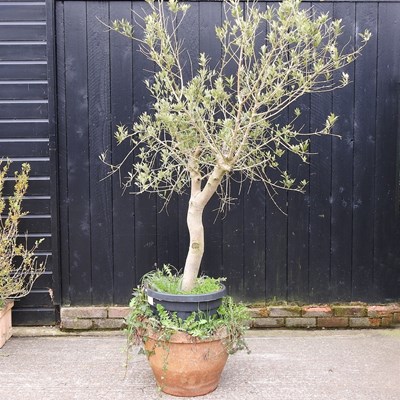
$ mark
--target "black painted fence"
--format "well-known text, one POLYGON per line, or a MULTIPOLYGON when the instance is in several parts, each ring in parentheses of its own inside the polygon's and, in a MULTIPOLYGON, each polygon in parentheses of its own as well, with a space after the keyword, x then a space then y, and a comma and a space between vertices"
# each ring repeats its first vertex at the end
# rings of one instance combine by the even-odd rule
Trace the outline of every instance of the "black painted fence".
MULTIPOLYGON (((400 29, 400 1, 358 1, 303 3, 343 20, 345 27, 343 41, 355 44, 360 40, 358 33, 368 28, 374 35, 361 56, 348 70, 353 82, 348 87, 335 93, 307 96, 299 105, 303 111, 301 123, 308 129, 318 129, 332 110, 341 117, 335 130, 343 139, 321 137, 312 141, 310 165, 301 164, 291 155, 285 161, 291 173, 310 181, 306 195, 281 193, 275 200, 287 213, 287 217, 276 208, 261 186, 254 184, 249 193, 245 187, 226 217, 216 219, 215 202, 209 206, 205 217, 206 243, 203 271, 209 274, 226 276, 229 293, 246 300, 261 301, 272 298, 312 302, 361 300, 381 302, 400 298, 399 135, 400 29)), ((112 141, 112 133, 118 123, 130 124, 143 110, 151 111, 151 99, 143 83, 154 66, 137 53, 137 44, 108 30, 100 22, 120 18, 132 19, 132 12, 146 10, 147 4, 141 1, 48 1, 48 29, 55 25, 55 41, 48 44, 51 68, 50 89, 56 91, 56 101, 49 100, 57 114, 57 124, 49 120, 52 131, 56 132, 57 150, 52 160, 56 174, 51 182, 53 206, 54 263, 60 267, 53 287, 57 303, 75 305, 126 304, 133 288, 143 274, 155 266, 170 263, 179 268, 183 267, 188 243, 186 224, 187 197, 173 198, 166 212, 160 212, 163 202, 155 196, 122 195, 118 177, 102 180, 107 171, 97 156, 108 147, 114 161, 120 160, 124 150, 112 141), (56 58, 52 59, 54 43, 56 58)), ((216 62, 220 55, 220 48, 214 38, 214 27, 222 21, 222 3, 217 1, 191 2, 191 9, 179 32, 192 56, 203 50, 216 62)), ((8 108, 1 106, 0 118, 10 118, 8 108)), ((30 112, 41 112, 40 104, 30 112)), ((260 7, 275 3, 260 2, 260 7)))
MULTIPOLYGON (((313 302, 337 300, 358 300, 381 301, 400 297, 399 223, 396 175, 398 167, 398 95, 400 44, 400 2, 313 2, 316 9, 343 19, 345 27, 343 41, 359 42, 358 33, 368 27, 374 35, 362 56, 349 70, 353 83, 343 90, 334 93, 306 97, 302 103, 304 126, 312 130, 320 127, 331 110, 341 116, 336 131, 343 139, 317 138, 312 145, 311 165, 300 165, 294 157, 286 160, 290 171, 311 181, 306 196, 282 193, 275 201, 288 213, 287 217, 276 209, 262 187, 254 185, 249 193, 244 189, 225 219, 215 219, 215 203, 209 207, 205 220, 207 240, 203 269, 207 274, 227 276, 230 293, 247 300, 261 300, 273 298, 313 302)), ((159 212, 163 203, 154 196, 122 196, 118 177, 101 181, 107 171, 97 157, 107 147, 111 149, 113 160, 119 160, 123 151, 114 144, 111 133, 119 123, 129 124, 140 112, 151 109, 151 100, 142 81, 151 74, 153 66, 137 52, 137 45, 125 38, 107 31, 100 22, 124 17, 130 20, 133 13, 147 8, 144 2, 97 2, 65 1, 56 3, 58 100, 61 209, 62 302, 75 305, 81 304, 126 303, 133 286, 146 271, 166 262, 182 268, 188 243, 185 219, 187 197, 173 199, 166 212, 159 212)), ((179 32, 192 57, 202 50, 218 61, 220 49, 214 37, 214 27, 222 22, 222 2, 192 2, 190 12, 179 32)))

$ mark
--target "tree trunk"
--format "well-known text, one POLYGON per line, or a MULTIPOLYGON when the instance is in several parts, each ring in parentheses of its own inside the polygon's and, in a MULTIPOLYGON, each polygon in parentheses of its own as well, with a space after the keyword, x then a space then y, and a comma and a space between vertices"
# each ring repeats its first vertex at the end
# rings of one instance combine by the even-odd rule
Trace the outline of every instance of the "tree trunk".
POLYGON ((194 287, 199 271, 204 251, 204 230, 202 220, 203 211, 204 207, 200 206, 194 201, 191 199, 189 203, 189 207, 187 217, 187 224, 190 236, 190 243, 187 257, 184 269, 184 272, 182 284, 182 290, 189 291, 194 287))
POLYGON ((197 276, 199 272, 204 250, 204 231, 202 219, 203 211, 205 207, 211 198, 216 192, 219 185, 226 172, 230 170, 229 166, 217 164, 202 191, 201 186, 200 174, 195 171, 192 173, 191 188, 191 197, 189 203, 187 218, 187 223, 190 236, 190 244, 184 270, 182 285, 182 290, 189 291, 195 286, 197 276))

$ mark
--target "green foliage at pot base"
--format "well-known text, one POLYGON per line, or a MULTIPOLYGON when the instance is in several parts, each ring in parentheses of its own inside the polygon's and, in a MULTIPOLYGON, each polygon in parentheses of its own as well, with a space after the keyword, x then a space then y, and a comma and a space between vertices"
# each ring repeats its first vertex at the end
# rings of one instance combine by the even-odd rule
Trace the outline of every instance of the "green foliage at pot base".
POLYGON ((197 278, 194 288, 189 291, 185 291, 181 289, 182 283, 182 275, 173 267, 169 265, 164 265, 162 269, 155 270, 150 272, 143 277, 143 283, 154 290, 165 293, 174 294, 206 294, 219 291, 221 288, 221 282, 225 281, 225 278, 214 278, 203 275, 197 278))
POLYGON ((215 315, 209 315, 201 311, 192 313, 187 319, 183 320, 176 315, 165 310, 163 306, 157 304, 157 311, 155 314, 147 300, 146 289, 147 284, 153 286, 151 278, 155 277, 159 278, 160 272, 157 271, 146 275, 141 284, 134 292, 134 296, 130 302, 130 313, 126 320, 127 326, 128 348, 137 345, 143 344, 150 332, 158 332, 160 341, 167 341, 174 333, 183 332, 188 334, 198 339, 209 339, 216 335, 220 335, 226 337, 225 342, 226 351, 230 354, 243 349, 249 350, 244 340, 244 333, 248 328, 248 324, 250 317, 246 307, 240 303, 235 303, 231 297, 227 296, 223 299, 222 303, 215 315))

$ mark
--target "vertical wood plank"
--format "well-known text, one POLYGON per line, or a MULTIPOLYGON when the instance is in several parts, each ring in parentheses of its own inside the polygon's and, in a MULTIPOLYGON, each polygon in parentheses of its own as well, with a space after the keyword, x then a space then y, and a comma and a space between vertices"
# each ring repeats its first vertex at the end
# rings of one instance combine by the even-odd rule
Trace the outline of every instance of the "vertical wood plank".
MULTIPOLYGON (((183 67, 183 73, 184 81, 187 82, 196 72, 198 67, 199 45, 199 2, 190 2, 190 8, 180 26, 177 34, 178 38, 182 43, 182 47, 184 50, 181 55, 181 63, 183 67)), ((184 267, 188 251, 190 239, 187 224, 187 216, 189 197, 189 192, 187 194, 178 197, 179 244, 179 262, 180 268, 184 267)))
MULTIPOLYGON (((308 294, 309 270, 308 271, 309 260, 308 256, 309 236, 309 203, 310 199, 309 188, 307 184, 304 195, 296 192, 288 192, 288 263, 288 299, 294 301, 306 301, 308 294)), ((306 95, 295 104, 289 108, 289 115, 293 117, 295 108, 301 109, 301 115, 296 121, 296 127, 302 127, 303 132, 310 132, 310 96, 306 95)), ((309 181, 310 177, 310 169, 309 164, 302 162, 299 157, 293 154, 289 154, 288 160, 289 170, 290 174, 299 182, 303 180, 309 181)))
POLYGON ((179 270, 184 266, 179 264, 179 251, 180 247, 179 234, 179 216, 178 199, 176 195, 173 196, 166 206, 164 200, 159 197, 157 199, 157 266, 161 267, 165 264, 170 264, 179 270))
MULTIPOLYGON (((287 254, 288 233, 287 210, 287 192, 283 190, 279 190, 276 194, 267 195, 266 204, 266 299, 273 299, 286 300, 287 296, 288 263, 287 254)), ((271 171, 269 175, 272 181, 280 179, 279 175, 277 171, 271 171)), ((284 112, 280 118, 275 121, 281 124, 287 121, 287 113, 284 112)), ((287 156, 285 155, 280 158, 281 167, 286 170, 287 156)))
MULTIPOLYGON (((188 198, 187 195, 181 196, 174 194, 165 208, 165 201, 157 195, 157 265, 160 269, 164 264, 172 264, 179 272, 183 270, 187 248, 188 237, 186 223, 186 214, 188 198)), ((182 48, 185 54, 181 54, 181 61, 184 57, 182 64, 184 68, 184 74, 187 80, 190 70, 190 63, 189 56, 186 51, 188 45, 186 41, 186 34, 188 30, 188 25, 185 21, 182 26, 177 32, 178 40, 182 40, 182 48)), ((168 9, 167 5, 164 3, 164 11, 170 23, 169 28, 172 32, 172 14, 168 9)), ((188 35, 188 40, 193 39, 197 33, 197 27, 195 23, 195 26, 189 25, 193 32, 188 35)), ((190 21, 193 11, 191 6, 185 19, 190 21)), ((189 54, 194 57, 197 55, 189 54)))
MULTIPOLYGON (((136 280, 134 265, 135 257, 135 248, 133 244, 135 239, 134 222, 134 197, 127 192, 123 193, 119 178, 127 176, 133 162, 132 156, 123 167, 121 174, 114 175, 111 179, 112 185, 113 257, 114 270, 113 274, 114 288, 113 299, 115 304, 126 304, 132 293, 136 280)), ((133 121, 133 93, 132 89, 133 67, 133 42, 127 38, 112 31, 110 36, 111 100, 112 132, 116 131, 118 125, 123 124, 130 127, 133 121)), ((110 2, 110 20, 123 19, 131 20, 131 2, 123 1, 110 2)), ((116 140, 112 140, 111 149, 111 157, 114 164, 119 163, 130 149, 130 144, 125 142, 117 146, 116 140)))
MULTIPOLYGON (((179 196, 174 194, 165 209, 164 204, 164 200, 158 197, 157 200, 158 207, 157 222, 157 249, 158 257, 157 262, 159 266, 168 263, 172 265, 179 270, 183 270, 188 246, 188 235, 186 223, 186 217, 188 196, 179 196)), ((192 4, 182 24, 177 33, 178 40, 182 40, 182 47, 184 50, 181 55, 181 59, 184 70, 184 76, 186 81, 191 75, 191 62, 195 62, 198 52, 196 41, 198 41, 198 23, 196 10, 199 4, 192 4)), ((166 10, 167 15, 170 12, 166 10)), ((172 23, 170 28, 172 29, 172 23)))
MULTIPOLYGON (((330 204, 331 184, 331 137, 314 137, 311 141, 310 151, 317 154, 310 157, 310 230, 309 264, 309 301, 318 301, 329 297, 330 287, 330 244, 331 234, 330 230, 331 214, 330 204)), ((311 94, 311 118, 310 122, 311 132, 321 129, 325 125, 326 118, 332 110, 332 95, 328 93, 311 94)), ((312 3, 317 13, 323 12, 332 15, 333 8, 331 3, 324 4, 320 3, 312 3)))
POLYGON ((69 212, 68 221, 70 228, 69 232, 70 296, 71 304, 91 304, 92 300, 91 291, 92 286, 91 275, 90 207, 89 154, 88 125, 87 52, 86 40, 87 36, 86 13, 86 3, 82 1, 64 3, 65 27, 65 53, 66 75, 66 111, 67 145, 68 201, 69 212))
MULTIPOLYGON (((157 260, 157 200, 156 195, 143 194, 135 197, 135 263, 136 279, 139 280, 146 273, 155 267, 157 260)), ((133 102, 134 100, 133 117, 134 121, 144 110, 151 114, 152 99, 144 83, 145 78, 151 80, 154 67, 153 63, 148 61, 142 54, 138 52, 138 45, 136 41, 133 45, 133 102)), ((149 10, 149 6, 141 2, 132 2, 132 10, 140 15, 149 10)), ((137 33, 139 37, 143 37, 143 31, 139 25, 139 21, 134 22, 134 29, 137 33)), ((136 190, 133 186, 131 190, 136 190)))
POLYGON ((94 304, 111 304, 113 299, 113 278, 112 217, 111 179, 103 180, 107 173, 107 167, 99 160, 99 156, 105 149, 111 145, 110 124, 110 97, 109 32, 105 31, 103 26, 98 20, 109 22, 109 6, 107 2, 87 2, 87 35, 88 57, 88 89, 89 139, 90 187, 91 242, 92 294, 92 300, 94 304))
POLYGON ((239 298, 243 298, 244 285, 243 272, 244 247, 243 226, 244 211, 243 208, 243 193, 238 194, 234 190, 238 188, 233 186, 232 191, 236 198, 227 213, 223 220, 223 262, 224 274, 227 279, 226 284, 229 294, 239 298))
MULTIPOLYGON (((354 63, 334 75, 335 79, 339 82, 342 72, 348 72, 351 82, 347 87, 333 92, 333 111, 339 118, 333 130, 334 134, 340 135, 342 139, 332 138, 332 181, 331 226, 331 269, 330 282, 332 289, 332 299, 343 301, 349 301, 351 297, 352 230, 353 219, 353 149, 354 137, 353 133, 354 111, 354 63)), ((344 27, 343 33, 338 42, 340 47, 348 44, 350 50, 355 46, 355 4, 334 3, 333 18, 341 19, 344 27)))
MULTIPOLYGON (((244 291, 243 295, 246 300, 251 301, 262 302, 266 298, 265 285, 266 274, 265 223, 265 208, 266 202, 265 198, 266 192, 264 185, 260 182, 255 182, 251 184, 247 183, 244 186, 243 204, 244 212, 244 257, 243 261, 244 275, 244 291)), ((261 22, 257 30, 258 37, 256 38, 255 51, 258 53, 262 45, 265 45, 266 29, 266 22, 261 22)), ((257 6, 261 13, 266 10, 266 3, 259 3, 257 6)))
MULTIPOLYGON (((60 202, 59 191, 59 170, 58 147, 57 122, 57 100, 56 71, 57 66, 56 53, 56 3, 48 0, 46 2, 47 25, 46 29, 47 41, 47 77, 48 81, 46 93, 49 101, 49 141, 48 145, 49 161, 44 163, 48 168, 45 172, 41 172, 37 167, 42 163, 33 163, 32 171, 37 171, 38 175, 49 175, 51 183, 51 196, 50 201, 45 201, 46 207, 49 206, 51 215, 51 224, 50 237, 47 241, 47 246, 51 251, 53 279, 52 285, 53 297, 50 301, 54 304, 61 305, 61 279, 60 246, 60 233, 59 228, 60 224, 59 213, 59 206, 60 202)), ((32 199, 36 203, 40 204, 41 200, 32 199)), ((47 249, 43 248, 44 252, 47 249)))
POLYGON ((60 250, 61 266, 61 276, 62 304, 70 305, 70 297, 69 293, 70 279, 69 249, 68 196, 67 150, 66 112, 66 81, 65 60, 64 3, 56 2, 56 23, 57 53, 57 116, 58 144, 60 199, 60 240, 61 246, 60 250))
MULTIPOLYGON (((210 201, 205 210, 203 220, 205 232, 205 251, 202 263, 202 271, 206 274, 213 276, 224 276, 222 256, 222 222, 221 215, 218 215, 219 200, 215 195, 210 201)), ((213 69, 217 64, 221 57, 221 47, 215 35, 215 27, 221 25, 221 21, 222 11, 220 2, 209 2, 211 3, 199 2, 199 33, 200 31, 199 46, 200 52, 203 52, 210 57, 210 65, 213 69)))
MULTIPOLYGON (((170 264, 182 273, 188 246, 188 235, 186 223, 186 219, 188 198, 187 194, 180 196, 174 193, 166 205, 165 200, 158 196, 156 197, 157 213, 157 265, 160 269, 164 264, 170 264)), ((182 40, 182 50, 181 59, 186 81, 190 74, 191 57, 196 58, 197 52, 193 55, 193 50, 187 54, 188 42, 196 39, 198 31, 197 24, 192 25, 193 19, 193 8, 191 3, 189 11, 182 25, 178 30, 177 34, 178 40, 182 40), (189 30, 191 33, 186 36, 189 30)), ((172 14, 164 3, 164 11, 170 24, 169 29, 173 30, 172 23, 172 14)))
MULTIPOLYGON (((287 207, 288 193, 284 190, 280 190, 274 193, 273 189, 269 188, 266 201, 266 299, 273 299, 286 300, 287 296, 288 262, 288 255, 287 251, 288 239, 288 230, 287 207)), ((281 114, 273 123, 282 126, 288 122, 288 110, 286 109, 281 114)), ((275 170, 269 170, 269 176, 272 182, 280 180, 281 178, 279 171, 275 170)), ((286 154, 279 159, 279 164, 281 169, 286 170, 288 159, 286 154)), ((267 6, 274 8, 280 7, 276 2, 267 2, 267 6)))
MULTIPOLYGON (((354 178, 353 201, 353 226, 352 273, 352 300, 372 300, 372 296, 374 245, 374 223, 375 175, 376 104, 377 54, 378 33, 377 28, 378 4, 360 3, 356 5, 356 26, 357 34, 367 28, 372 32, 372 38, 364 49, 362 55, 355 63, 355 105, 354 128, 354 178)), ((361 38, 357 35, 357 44, 360 44, 361 38)))
MULTIPOLYGON (((228 206, 227 212, 222 221, 223 231, 223 262, 224 274, 227 279, 226 284, 229 294, 237 298, 243 298, 244 292, 244 238, 243 234, 244 224, 244 200, 243 189, 239 183, 241 177, 237 174, 234 174, 230 183, 230 195, 233 200, 232 204, 228 206)), ((226 74, 234 74, 237 67, 235 63, 231 62, 226 68, 226 74)), ((228 11, 226 16, 224 11, 221 20, 233 18, 228 11)), ((244 7, 244 3, 242 3, 242 8, 244 7)))
POLYGON ((376 134, 376 164, 375 187, 376 196, 375 205, 374 240, 374 275, 375 297, 389 299, 398 298, 399 294, 400 278, 399 267, 400 263, 399 252, 399 236, 398 232, 399 218, 396 212, 395 198, 396 188, 397 134, 396 127, 398 123, 397 106, 398 98, 397 87, 400 76, 400 41, 392 38, 400 38, 400 9, 396 3, 380 3, 378 27, 379 36, 378 43, 377 107, 376 134))
MULTIPOLYGON (((309 185, 306 185, 304 194, 300 194, 295 192, 288 192, 288 273, 287 281, 288 283, 288 299, 294 301, 306 301, 308 294, 309 272, 309 206, 310 198, 309 185)), ((295 108, 300 108, 301 114, 296 121, 295 125, 297 129, 302 128, 302 132, 310 132, 310 95, 305 95, 289 108, 289 114, 290 118, 294 117, 295 108)), ((299 182, 303 180, 310 181, 310 168, 309 163, 303 163, 298 156, 290 153, 288 159, 289 172, 299 182)), ((311 5, 309 2, 301 4, 301 9, 309 9, 311 5)))
MULTIPOLYGON (((266 257, 265 240, 266 236, 265 231, 265 188, 261 183, 257 182, 252 184, 248 192, 244 196, 244 226, 243 230, 244 248, 244 261, 243 265, 244 271, 244 289, 243 298, 249 301, 262 302, 266 297, 265 287, 266 271, 266 257)), ((246 189, 249 187, 246 184, 246 189)))

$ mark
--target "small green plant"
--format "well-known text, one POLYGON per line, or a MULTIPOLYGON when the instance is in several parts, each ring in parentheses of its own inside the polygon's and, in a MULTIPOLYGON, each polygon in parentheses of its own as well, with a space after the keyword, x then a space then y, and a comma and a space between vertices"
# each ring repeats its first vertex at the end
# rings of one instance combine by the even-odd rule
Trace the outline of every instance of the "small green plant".
MULTIPOLYGON (((169 267, 160 271, 156 271, 148 274, 142 279, 141 285, 136 288, 132 299, 129 306, 131 310, 129 315, 126 320, 127 327, 126 331, 128 340, 128 349, 135 345, 140 345, 144 343, 151 332, 157 332, 160 343, 169 339, 175 332, 182 332, 186 333, 194 338, 203 339, 207 339, 222 332, 225 338, 224 343, 226 350, 229 354, 235 353, 236 351, 248 348, 244 340, 244 334, 247 329, 250 317, 246 307, 240 303, 235 303, 232 298, 228 296, 224 298, 216 314, 210 315, 201 311, 193 312, 189 317, 184 320, 178 317, 176 313, 169 313, 160 303, 156 307, 158 312, 154 312, 147 300, 146 288, 150 286, 154 288, 153 279, 159 282, 161 275, 164 281, 170 280, 174 282, 172 286, 177 287, 176 280, 182 276, 173 275, 169 267)), ((214 281, 219 284, 219 279, 214 281)))
POLYGON ((157 291, 172 294, 205 294, 215 292, 221 290, 221 282, 225 281, 225 278, 214 278, 204 275, 197 278, 195 285, 191 290, 185 292, 182 288, 182 276, 179 271, 169 264, 165 264, 162 269, 155 270, 148 273, 143 277, 143 282, 149 287, 157 291))
POLYGON ((28 213, 22 211, 21 204, 28 188, 30 165, 26 163, 22 164, 21 172, 15 172, 15 181, 13 194, 7 198, 2 195, 4 186, 10 166, 10 162, 3 164, 0 162, 0 271, 0 307, 2 307, 7 299, 14 299, 22 297, 28 294, 37 278, 45 271, 45 263, 39 263, 35 252, 44 239, 36 240, 32 248, 28 248, 26 243, 18 243, 18 236, 19 232, 18 227, 20 219, 28 213))

